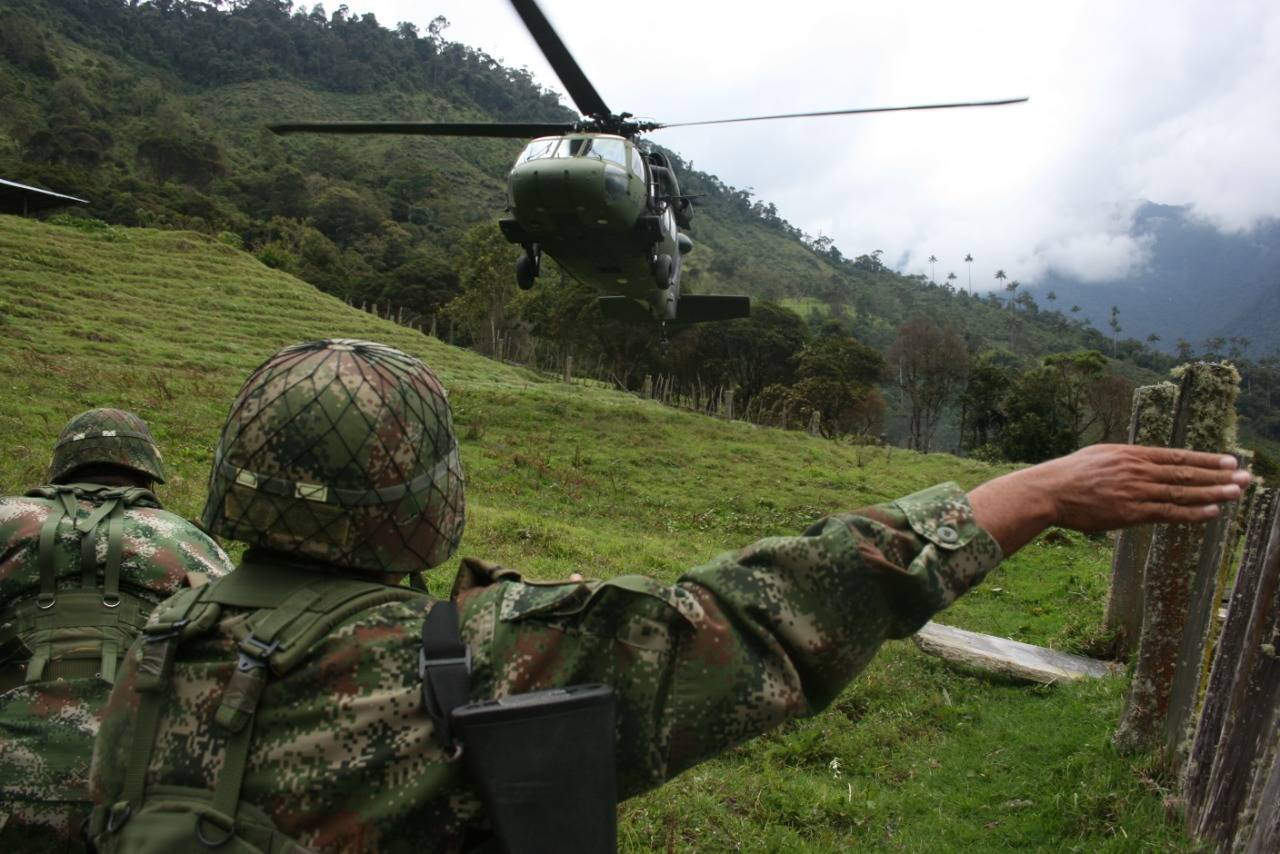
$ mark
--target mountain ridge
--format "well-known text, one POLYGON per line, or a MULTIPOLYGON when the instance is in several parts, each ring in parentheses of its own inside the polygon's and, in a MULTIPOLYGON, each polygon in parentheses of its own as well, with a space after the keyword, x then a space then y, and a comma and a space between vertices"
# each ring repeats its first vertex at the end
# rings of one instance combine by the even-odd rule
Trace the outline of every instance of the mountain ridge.
POLYGON ((1088 284, 1054 271, 1033 284, 1036 291, 1054 291, 1063 304, 1078 304, 1086 316, 1102 329, 1109 322, 1111 306, 1118 306, 1125 334, 1140 338, 1159 334, 1158 346, 1167 353, 1177 352, 1178 338, 1190 343, 1193 351, 1212 350, 1225 354, 1224 346, 1206 347, 1204 342, 1219 338, 1236 339, 1235 349, 1243 354, 1265 354, 1280 346, 1280 328, 1267 320, 1280 304, 1280 219, 1263 219, 1247 230, 1227 232, 1197 214, 1192 206, 1144 202, 1136 206, 1127 235, 1146 243, 1144 263, 1129 276, 1088 284), (1250 339, 1242 346, 1240 338, 1250 339))

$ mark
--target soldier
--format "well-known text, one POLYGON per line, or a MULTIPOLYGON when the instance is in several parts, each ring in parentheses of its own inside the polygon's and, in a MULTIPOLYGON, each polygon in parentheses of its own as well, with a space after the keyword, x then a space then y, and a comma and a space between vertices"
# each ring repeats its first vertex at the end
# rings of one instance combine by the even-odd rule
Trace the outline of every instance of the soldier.
POLYGON ((52 454, 47 486, 36 487, 21 497, 0 497, 0 851, 79 850, 82 826, 89 812, 88 774, 93 742, 118 663, 156 604, 189 584, 224 575, 232 569, 226 554, 206 535, 182 518, 163 510, 151 489, 166 476, 160 453, 144 420, 118 409, 94 409, 76 416, 63 429, 52 454))
POLYGON ((173 598, 154 614, 111 695, 93 758, 91 834, 100 850, 173 850, 230 845, 226 850, 288 851, 296 844, 323 851, 473 850, 498 835, 508 850, 601 850, 612 845, 614 795, 629 797, 789 718, 823 709, 887 639, 906 637, 1049 524, 1096 531, 1140 522, 1207 519, 1248 480, 1232 458, 1131 446, 1099 446, 991 481, 967 495, 948 483, 887 504, 822 519, 801 536, 768 538, 692 570, 673 586, 639 576, 548 584, 525 582, 515 570, 465 558, 447 603, 397 585, 454 553, 464 529, 463 477, 444 389, 420 360, 367 341, 323 341, 287 348, 253 372, 233 404, 217 448, 203 520, 208 529, 250 545, 240 566, 223 580, 173 598), (563 800, 547 810, 547 791, 563 800))

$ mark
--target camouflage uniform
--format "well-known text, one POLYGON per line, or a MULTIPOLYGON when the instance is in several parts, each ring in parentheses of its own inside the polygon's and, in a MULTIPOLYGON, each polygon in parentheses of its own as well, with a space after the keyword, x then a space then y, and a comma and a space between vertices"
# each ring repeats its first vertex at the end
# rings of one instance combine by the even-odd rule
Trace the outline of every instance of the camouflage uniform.
MULTIPOLYGON (((31 682, 26 671, 39 646, 14 616, 14 608, 34 599, 41 584, 39 565, 40 534, 51 514, 66 510, 59 497, 0 497, 0 667, 0 850, 77 850, 80 825, 88 810, 88 771, 93 743, 111 684, 92 674, 102 666, 91 658, 74 661, 55 653, 31 682)), ((154 605, 198 577, 219 577, 231 570, 229 559, 209 537, 182 518, 162 509, 151 493, 139 490, 136 503, 120 511, 122 549, 118 560, 122 609, 154 605)), ((84 464, 105 463, 126 467, 159 481, 164 471, 146 424, 132 414, 114 410, 95 410, 73 419, 60 438, 53 457, 49 480, 65 484, 84 464)), ((56 599, 82 587, 81 537, 69 519, 64 519, 51 545, 56 599)), ((109 536, 97 536, 93 553, 100 577, 107 560, 109 536)), ((77 522, 87 522, 96 505, 90 501, 69 499, 77 522)), ((85 629, 81 641, 91 647, 114 629, 85 629)), ((83 488, 102 490, 101 485, 83 484, 83 488)))
MULTIPOLYGON (((949 483, 889 504, 821 520, 801 536, 769 538, 720 556, 668 585, 640 576, 565 583, 526 582, 513 570, 464 559, 452 593, 473 658, 471 697, 477 700, 572 684, 603 681, 616 690, 618 783, 622 797, 637 794, 787 719, 820 711, 866 665, 886 638, 907 636, 983 577, 1002 558, 996 542, 975 524, 963 492, 949 483)), ((266 812, 279 830, 312 849, 328 851, 465 850, 487 833, 485 808, 454 754, 439 745, 422 704, 419 674, 420 626, 433 601, 423 597, 375 606, 338 624, 298 667, 267 683, 260 702, 240 799, 266 812)), ((247 612, 226 606, 212 632, 180 646, 145 783, 209 790, 217 786, 228 739, 212 718, 235 667, 236 641, 247 612)), ((130 655, 108 704, 90 773, 95 804, 120 804, 134 747, 139 663, 130 655)), ((253 548, 231 578, 289 570, 350 575, 351 570, 253 548)))

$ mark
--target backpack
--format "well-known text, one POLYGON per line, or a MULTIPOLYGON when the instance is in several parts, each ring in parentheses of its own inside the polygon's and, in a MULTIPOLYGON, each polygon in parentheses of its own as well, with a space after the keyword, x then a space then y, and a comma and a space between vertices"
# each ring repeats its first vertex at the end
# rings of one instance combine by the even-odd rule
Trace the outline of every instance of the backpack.
POLYGON ((266 572, 238 570, 205 586, 182 591, 161 605, 145 628, 136 651, 138 704, 123 790, 117 803, 95 805, 86 831, 99 851, 164 852, 218 848, 229 854, 293 854, 307 850, 276 829, 266 812, 240 799, 259 700, 269 680, 283 676, 307 658, 312 648, 324 641, 336 626, 358 613, 386 602, 410 600, 425 595, 416 590, 281 565, 266 572), (215 725, 226 734, 224 761, 213 790, 145 783, 160 719, 170 696, 172 667, 181 644, 211 633, 218 624, 224 607, 254 610, 235 630, 238 660, 215 715, 215 725))
POLYGON ((37 487, 27 492, 26 496, 51 500, 54 505, 39 532, 37 559, 40 591, 34 596, 20 596, 0 609, 0 660, 9 665, 26 662, 25 670, 6 667, 0 678, 0 693, 20 685, 53 680, 94 677, 113 685, 119 659, 140 632, 154 603, 120 588, 125 512, 129 507, 161 507, 153 492, 139 487, 116 487, 94 484, 62 484, 37 487), (66 521, 80 537, 80 587, 58 590, 59 565, 57 560, 58 534, 66 521), (106 542, 102 584, 99 588, 97 549, 105 531, 106 542), (81 500, 94 505, 87 518, 77 520, 81 500))

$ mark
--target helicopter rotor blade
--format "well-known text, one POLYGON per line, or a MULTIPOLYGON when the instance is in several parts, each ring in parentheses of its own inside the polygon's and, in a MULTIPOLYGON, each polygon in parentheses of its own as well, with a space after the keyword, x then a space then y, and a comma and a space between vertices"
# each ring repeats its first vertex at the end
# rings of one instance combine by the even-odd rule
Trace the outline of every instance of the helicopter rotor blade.
POLYGON ((389 134, 512 138, 524 139, 568 133, 574 129, 574 125, 565 123, 447 123, 425 122, 303 122, 274 124, 268 126, 273 133, 284 134, 307 132, 334 134, 389 134))
POLYGON ((1029 101, 1027 97, 1013 98, 989 101, 959 102, 918 105, 862 108, 735 118, 677 123, 665 123, 648 126, 648 130, 759 121, 785 119, 893 112, 1008 105, 1029 101))
POLYGON ((610 110, 568 50, 538 5, 535 0, 511 0, 512 5, 582 114, 586 116, 606 117, 612 115, 610 110))

